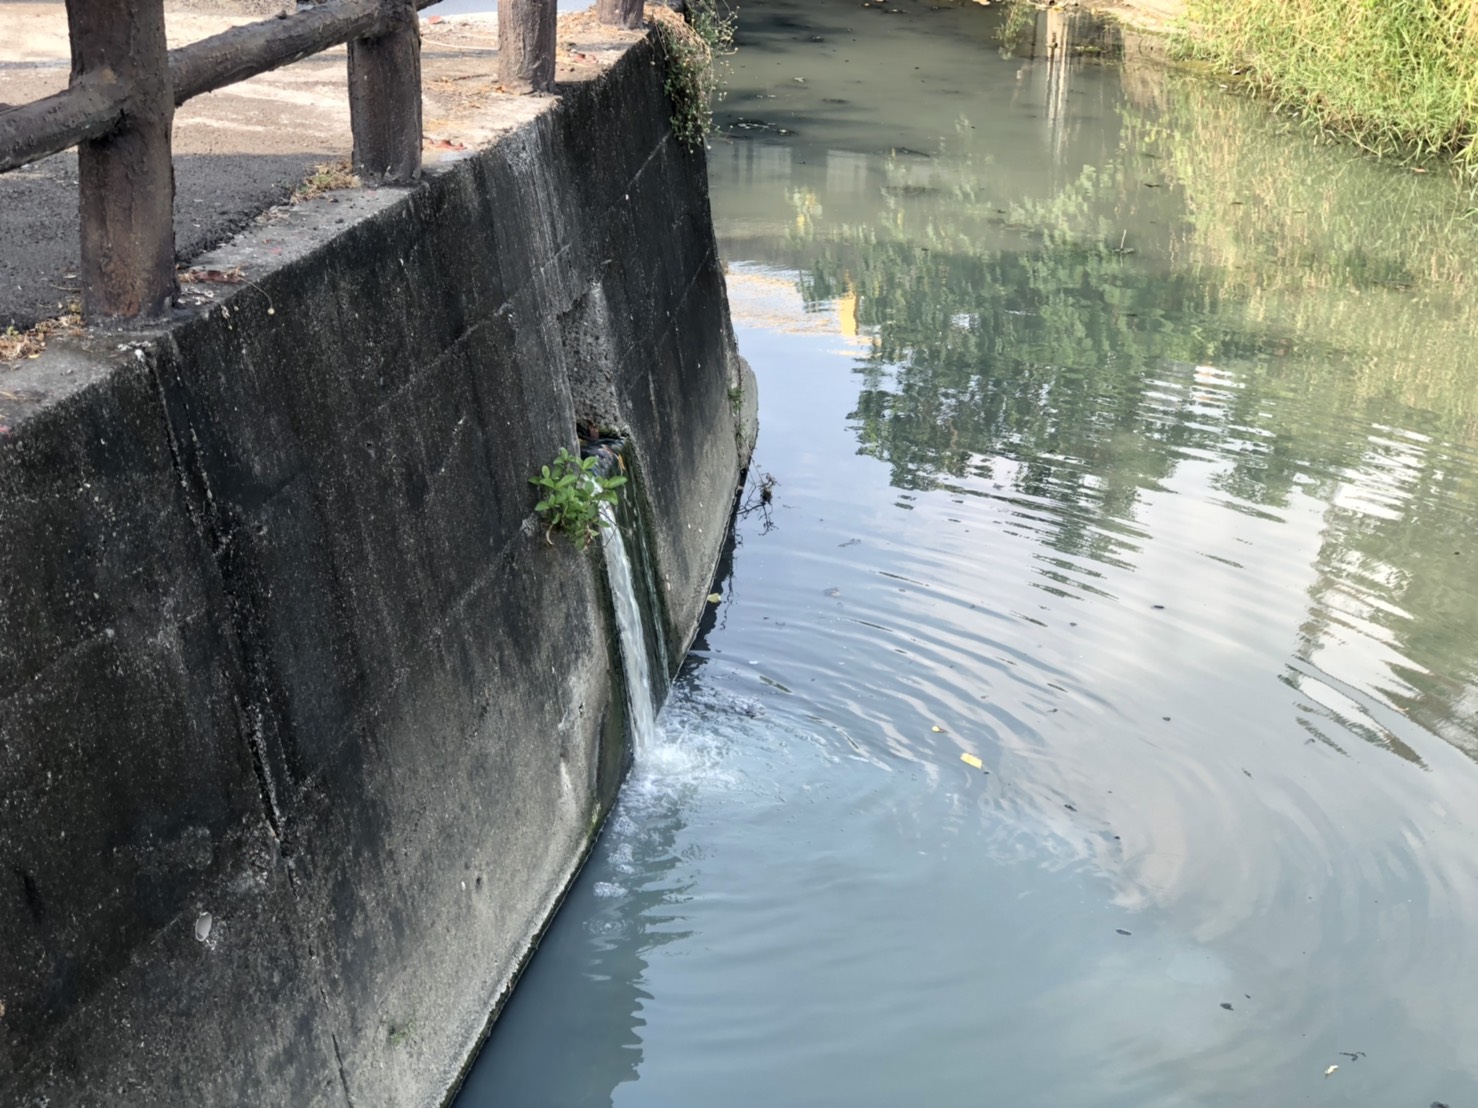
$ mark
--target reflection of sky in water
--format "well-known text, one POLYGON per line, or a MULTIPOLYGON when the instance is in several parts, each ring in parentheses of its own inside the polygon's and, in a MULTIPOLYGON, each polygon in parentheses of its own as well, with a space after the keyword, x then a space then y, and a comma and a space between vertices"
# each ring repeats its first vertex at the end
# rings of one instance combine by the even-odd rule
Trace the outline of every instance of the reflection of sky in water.
POLYGON ((1345 154, 1272 133, 1255 106, 1192 97, 1184 114, 1164 76, 1002 56, 968 14, 941 4, 869 41, 856 4, 766 2, 752 7, 709 163, 737 333, 760 378, 762 435, 754 467, 779 479, 771 511, 743 515, 715 608, 663 719, 667 743, 634 777, 616 817, 470 1080, 464 1104, 1130 1106, 1456 1104, 1478 1099, 1478 1013, 1469 997, 1478 969, 1478 772, 1472 705, 1478 578, 1462 562, 1478 500, 1462 303, 1437 282, 1408 294, 1409 275, 1441 267, 1411 248, 1419 204, 1369 203, 1360 189, 1389 187, 1345 154), (1253 174, 1261 166, 1327 191, 1296 197, 1253 174), (1361 211, 1355 248, 1336 234, 1343 207, 1361 211), (1408 225, 1390 232, 1370 211, 1407 211, 1408 225), (1276 230, 1305 206, 1323 222, 1276 230))

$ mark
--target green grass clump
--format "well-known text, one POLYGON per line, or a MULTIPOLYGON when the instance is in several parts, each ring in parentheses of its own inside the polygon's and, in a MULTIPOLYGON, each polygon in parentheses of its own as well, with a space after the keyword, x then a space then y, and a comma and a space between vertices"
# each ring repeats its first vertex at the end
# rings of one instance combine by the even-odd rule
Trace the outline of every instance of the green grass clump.
POLYGON ((1449 157, 1470 176, 1478 176, 1478 0, 1188 0, 1187 21, 1192 52, 1216 64, 1246 70, 1250 81, 1284 105, 1344 134, 1377 155, 1415 159, 1449 157))
POLYGON ((602 476, 598 471, 598 459, 570 453, 563 446, 552 465, 545 465, 529 482, 543 491, 543 496, 534 507, 547 524, 546 541, 552 543, 552 532, 558 528, 583 549, 607 523, 600 513, 600 505, 617 503, 617 490, 627 482, 624 476, 602 476))

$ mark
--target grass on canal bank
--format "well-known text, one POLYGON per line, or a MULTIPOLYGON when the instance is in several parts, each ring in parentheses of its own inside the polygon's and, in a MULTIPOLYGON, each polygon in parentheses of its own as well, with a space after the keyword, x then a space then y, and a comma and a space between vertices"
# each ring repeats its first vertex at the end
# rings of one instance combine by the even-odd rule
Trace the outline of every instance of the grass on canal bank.
POLYGON ((1407 159, 1450 158, 1470 180, 1478 180, 1478 0, 1187 0, 1188 51, 1220 66, 1246 71, 1248 80, 1279 103, 1347 136, 1376 155, 1407 159))

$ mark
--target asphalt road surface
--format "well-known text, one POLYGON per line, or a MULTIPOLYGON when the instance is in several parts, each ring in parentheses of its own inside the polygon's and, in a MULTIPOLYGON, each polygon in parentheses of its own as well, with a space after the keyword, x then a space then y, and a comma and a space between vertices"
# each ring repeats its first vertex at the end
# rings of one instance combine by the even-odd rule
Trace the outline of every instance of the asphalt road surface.
MULTIPOLYGON (((78 296, 79 234, 76 153, 70 151, 0 176, 0 329, 25 330, 40 320, 61 314, 78 296)), ((184 262, 229 238, 267 208, 286 199, 294 186, 310 173, 314 165, 343 155, 343 151, 307 154, 180 155, 175 158, 176 194, 174 219, 177 261, 184 262)))

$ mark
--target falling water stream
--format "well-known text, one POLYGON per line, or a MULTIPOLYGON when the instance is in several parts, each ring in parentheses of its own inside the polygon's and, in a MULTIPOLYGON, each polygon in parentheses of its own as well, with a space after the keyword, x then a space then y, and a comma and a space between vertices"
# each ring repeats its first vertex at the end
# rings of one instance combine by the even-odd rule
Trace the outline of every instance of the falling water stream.
POLYGON ((758 374, 761 431, 750 482, 698 634, 600 840, 468 1078, 460 1108, 1285 1108, 1478 1108, 1478 238, 1472 200, 1438 173, 1416 174, 1315 138, 1258 102, 1086 36, 1073 12, 944 0, 744 0, 732 69, 707 158, 738 346, 758 374))
POLYGON ((641 760, 657 745, 657 729, 654 687, 651 678, 640 600, 636 590, 631 560, 612 505, 602 503, 600 510, 603 523, 601 538, 608 582, 610 586, 627 693, 631 737, 636 759, 641 760))

